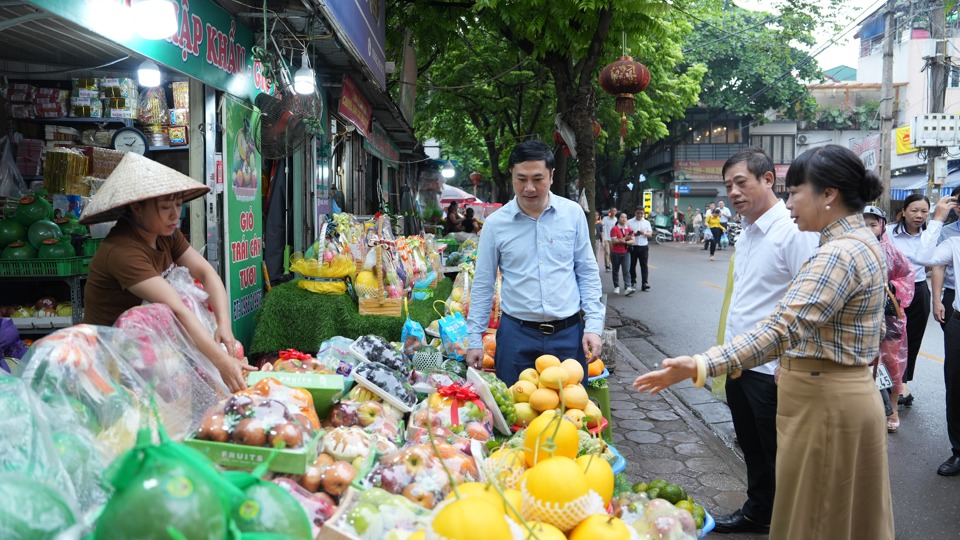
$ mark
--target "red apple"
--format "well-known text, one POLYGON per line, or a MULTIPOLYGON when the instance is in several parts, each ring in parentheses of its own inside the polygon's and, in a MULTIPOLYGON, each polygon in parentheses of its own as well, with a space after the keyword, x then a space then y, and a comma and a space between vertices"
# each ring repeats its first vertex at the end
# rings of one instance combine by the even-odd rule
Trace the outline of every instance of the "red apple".
POLYGON ((267 435, 265 431, 263 423, 259 419, 251 417, 241 420, 234 429, 233 436, 233 441, 244 445, 253 446, 264 446, 267 441, 267 435))
POLYGON ((278 424, 271 428, 268 441, 270 446, 274 448, 296 448, 300 447, 303 441, 302 433, 299 427, 293 423, 289 422, 278 424))
POLYGON ((359 418, 357 408, 352 402, 338 402, 332 409, 329 416, 329 420, 334 427, 348 427, 357 425, 359 418))
POLYGON ((308 466, 305 473, 299 477, 299 485, 311 493, 315 493, 321 489, 323 477, 323 468, 314 464, 308 466))
POLYGON ((338 497, 343 494, 350 485, 356 475, 356 470, 352 465, 346 462, 339 461, 331 465, 324 470, 322 483, 323 489, 326 493, 338 497))
POLYGON ((314 461, 314 465, 321 467, 321 469, 325 468, 330 465, 331 465, 336 461, 331 455, 324 452, 321 452, 314 461))
POLYGON ((337 510, 337 505, 331 496, 323 492, 312 494, 310 501, 316 505, 314 517, 314 523, 319 526, 331 518, 337 510))
POLYGON ((400 466, 390 466, 382 467, 380 471, 380 487, 384 490, 394 494, 401 494, 403 490, 413 479, 401 464, 400 466))

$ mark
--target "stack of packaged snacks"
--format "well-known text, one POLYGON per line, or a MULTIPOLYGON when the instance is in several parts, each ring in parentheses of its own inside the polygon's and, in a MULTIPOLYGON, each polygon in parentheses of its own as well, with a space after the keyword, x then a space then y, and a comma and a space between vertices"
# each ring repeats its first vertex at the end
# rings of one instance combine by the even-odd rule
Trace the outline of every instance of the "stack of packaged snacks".
POLYGON ((99 80, 100 97, 103 101, 103 105, 106 117, 112 118, 135 119, 138 113, 138 99, 139 95, 137 83, 133 79, 127 78, 105 78, 99 80))
POLYGON ((73 80, 73 88, 70 99, 70 117, 89 117, 100 118, 104 117, 102 101, 100 101, 99 80, 94 78, 77 78, 73 80))
POLYGON ((43 186, 50 194, 60 194, 75 193, 79 185, 84 185, 82 178, 87 175, 88 165, 87 157, 78 150, 63 148, 57 148, 46 151, 45 160, 43 186))

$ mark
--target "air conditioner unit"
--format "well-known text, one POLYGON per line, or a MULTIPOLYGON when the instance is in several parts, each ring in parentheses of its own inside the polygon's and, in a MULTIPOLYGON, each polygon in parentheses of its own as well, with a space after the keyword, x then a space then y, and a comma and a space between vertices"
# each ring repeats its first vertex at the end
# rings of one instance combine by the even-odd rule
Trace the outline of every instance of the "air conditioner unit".
POLYGON ((803 134, 801 134, 797 136, 797 144, 800 145, 806 145, 808 140, 807 135, 803 134))

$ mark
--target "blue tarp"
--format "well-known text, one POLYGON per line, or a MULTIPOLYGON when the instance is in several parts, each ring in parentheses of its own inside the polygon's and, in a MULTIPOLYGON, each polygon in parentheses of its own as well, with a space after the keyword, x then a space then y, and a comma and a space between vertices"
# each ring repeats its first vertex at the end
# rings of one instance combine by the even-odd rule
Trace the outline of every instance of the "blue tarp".
MULTIPOLYGON (((926 189, 928 180, 926 172, 907 174, 891 178, 891 191, 890 196, 891 200, 896 200, 901 201, 915 191, 922 191, 926 189)), ((947 179, 941 187, 941 196, 945 196, 950 194, 954 187, 960 186, 960 169, 956 169, 949 172, 947 179)))

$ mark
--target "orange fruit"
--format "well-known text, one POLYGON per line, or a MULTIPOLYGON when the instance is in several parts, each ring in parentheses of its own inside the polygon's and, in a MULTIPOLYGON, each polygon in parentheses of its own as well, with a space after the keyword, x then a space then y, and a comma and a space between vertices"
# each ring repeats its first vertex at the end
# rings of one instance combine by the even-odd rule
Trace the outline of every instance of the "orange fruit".
POLYGON ((529 399, 529 403, 532 408, 540 412, 554 409, 560 405, 560 398, 556 391, 548 388, 544 388, 542 389, 538 389, 531 393, 529 399))
POLYGON ((588 376, 593 377, 600 376, 603 372, 605 367, 602 360, 598 359, 588 364, 588 376))
POLYGON ((485 354, 483 358, 482 364, 482 368, 491 369, 495 367, 495 362, 493 357, 489 354, 485 354))

